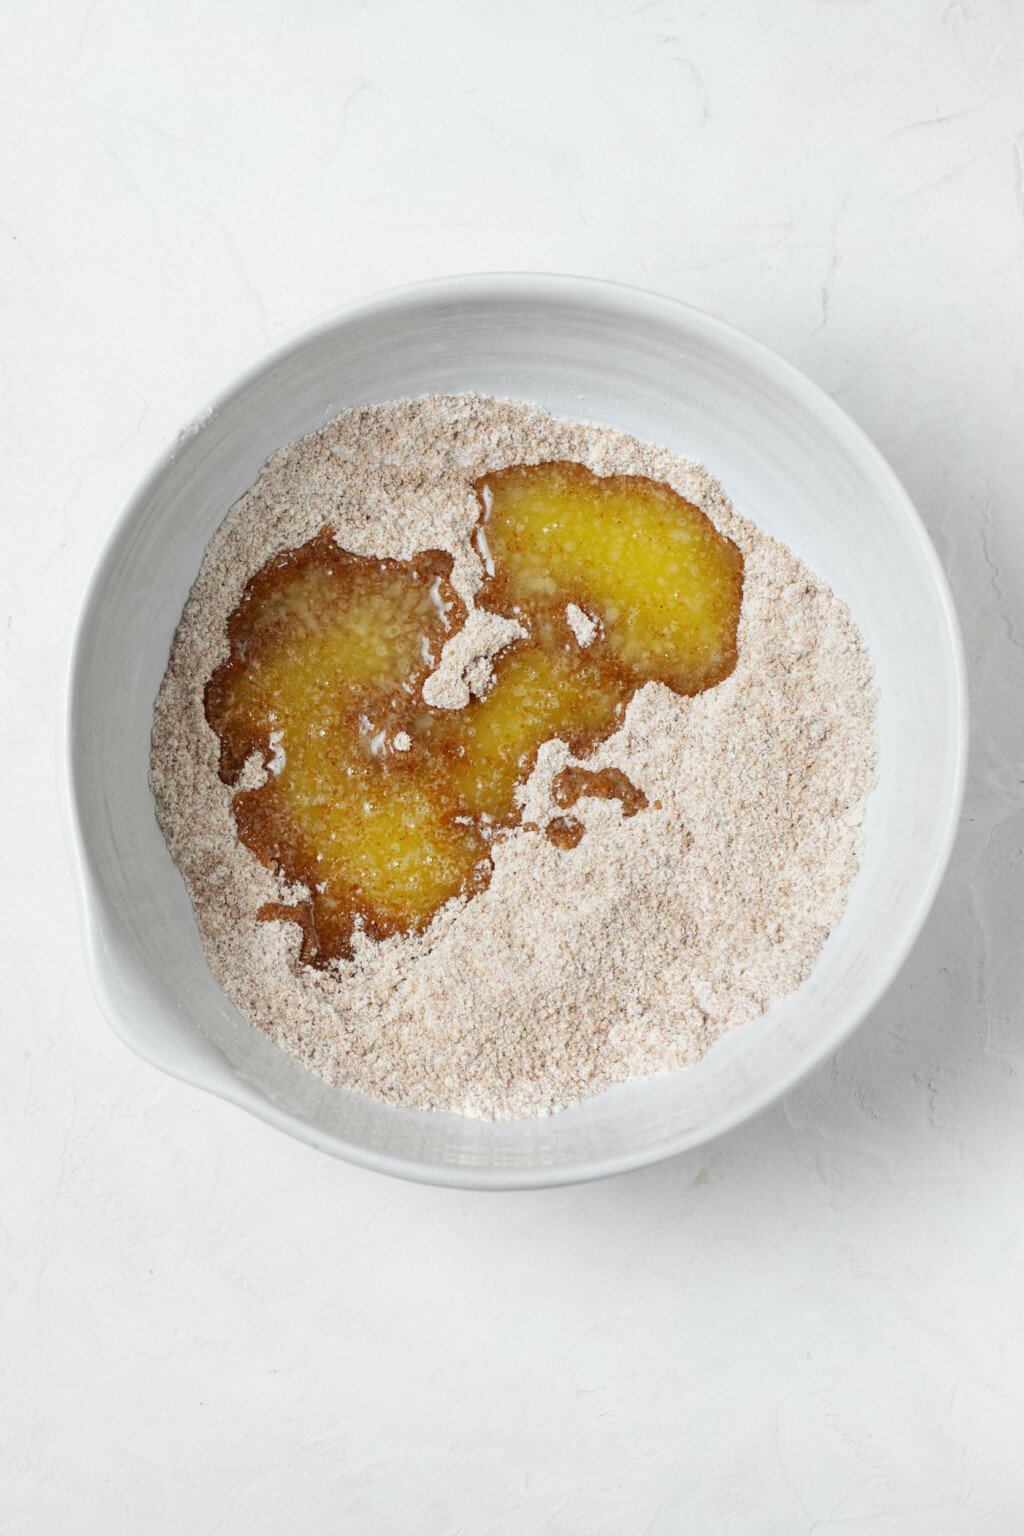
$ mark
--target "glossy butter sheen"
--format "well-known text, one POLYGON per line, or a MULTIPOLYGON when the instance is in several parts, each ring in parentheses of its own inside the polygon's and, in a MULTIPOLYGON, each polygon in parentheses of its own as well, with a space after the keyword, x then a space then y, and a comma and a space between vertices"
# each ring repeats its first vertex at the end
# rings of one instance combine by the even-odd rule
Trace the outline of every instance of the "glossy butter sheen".
MULTIPOLYGON (((476 482, 481 515, 473 537, 485 571, 477 605, 516 620, 524 634, 496 658, 490 688, 459 711, 431 708, 422 701, 422 684, 467 613, 451 584, 452 556, 432 550, 407 561, 373 559, 340 549, 329 528, 301 548, 277 556, 252 578, 228 625, 231 654, 207 684, 206 717, 221 741, 220 772, 226 783, 237 783, 253 752, 267 771, 259 786, 239 789, 232 803, 239 835, 262 862, 309 896, 264 906, 263 919, 300 923, 303 961, 320 967, 350 955, 357 927, 376 938, 422 930, 448 900, 480 891, 490 880, 493 841, 522 821, 516 792, 529 776, 541 743, 559 736, 582 758, 617 729, 635 689, 655 680, 686 696, 712 686, 733 670, 742 590, 742 555, 705 515, 666 485, 636 476, 598 476, 576 463, 511 466, 476 482), (566 614, 571 604, 588 617, 590 638, 584 644, 566 614)), ((619 798, 628 816, 647 805, 641 789, 586 772, 574 780, 571 799, 554 795, 562 809, 588 793, 619 798)), ((582 824, 562 816, 554 820, 549 839, 564 850, 580 842, 582 824)))

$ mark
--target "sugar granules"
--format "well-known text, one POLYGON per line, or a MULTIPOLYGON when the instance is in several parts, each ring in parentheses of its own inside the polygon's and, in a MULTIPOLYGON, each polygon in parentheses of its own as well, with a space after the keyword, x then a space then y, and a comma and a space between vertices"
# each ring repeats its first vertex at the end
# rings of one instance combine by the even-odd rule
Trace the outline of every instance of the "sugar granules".
MULTIPOLYGON (((755 1018, 800 986, 841 914, 862 852, 861 824, 876 769, 876 705, 869 658, 846 606, 791 552, 737 513, 704 467, 608 428, 562 420, 529 403, 458 394, 357 408, 273 457, 212 538, 177 632, 155 712, 150 776, 160 825, 192 897, 209 965, 249 1023, 326 1079, 393 1103, 499 1119, 556 1111, 625 1079, 673 1071, 695 1063, 725 1031, 755 1018), (454 583, 470 609, 483 571, 469 536, 479 513, 471 482, 508 464, 573 459, 599 474, 638 474, 669 483, 740 546, 746 564, 737 666, 728 680, 690 700, 652 682, 634 694, 622 727, 587 764, 618 767, 647 794, 649 808, 626 821, 617 802, 583 799, 573 808, 587 829, 582 842, 567 852, 522 826, 498 844, 488 889, 443 907, 423 935, 357 939, 354 958, 324 973, 299 964, 297 925, 256 920, 260 905, 283 898, 281 884, 237 838, 230 789, 217 776, 218 743, 203 714, 204 684, 227 653, 226 623, 248 580, 274 553, 301 544, 329 523, 343 546, 360 554, 405 558, 430 547, 452 553, 454 583)), ((486 685, 490 653, 511 636, 478 612, 434 679, 432 703, 457 705, 486 685)), ((523 793, 523 822, 543 822, 552 811, 551 779, 570 759, 563 743, 543 745, 523 793)))

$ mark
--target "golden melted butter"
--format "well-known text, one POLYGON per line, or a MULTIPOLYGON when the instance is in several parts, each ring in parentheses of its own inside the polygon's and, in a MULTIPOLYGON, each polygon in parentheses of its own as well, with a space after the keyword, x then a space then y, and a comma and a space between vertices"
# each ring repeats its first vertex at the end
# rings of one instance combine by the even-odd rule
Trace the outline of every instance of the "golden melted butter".
POLYGON ((554 846, 567 851, 577 846, 586 832, 582 823, 572 816, 555 816, 549 820, 545 828, 545 834, 554 846))
POLYGON ((534 466, 517 466, 483 478, 477 485, 485 507, 477 547, 486 552, 490 575, 478 600, 481 605, 524 618, 531 630, 542 617, 551 628, 550 640, 574 638, 565 611, 570 602, 598 623, 598 633, 586 650, 636 687, 654 679, 687 696, 721 681, 735 666, 737 625, 742 583, 742 557, 736 546, 721 536, 705 515, 664 484, 633 476, 598 477, 576 463, 550 463, 534 466))
MULTIPOLYGON (((343 551, 328 528, 308 544, 274 558, 251 580, 228 625, 229 657, 208 682, 206 717, 220 740, 220 777, 234 785, 253 752, 268 771, 257 789, 240 789, 232 801, 240 838, 266 866, 310 895, 265 906, 260 916, 302 925, 302 960, 320 966, 350 955, 356 926, 376 938, 423 930, 446 900, 483 889, 490 877, 492 840, 521 821, 516 796, 544 742, 558 737, 582 758, 618 728, 634 690, 653 679, 681 694, 694 694, 726 677, 735 664, 743 558, 703 514, 666 486, 635 477, 597 477, 577 464, 555 463, 510 468, 476 483, 482 511, 475 538, 486 572, 477 605, 518 619, 528 634, 496 658, 490 691, 457 712, 427 707, 421 686, 467 614, 451 583, 451 556, 431 550, 408 561, 380 560, 343 551), (584 645, 566 617, 572 603, 590 620, 584 645)), ((626 816, 643 809, 647 798, 618 769, 592 771, 572 765, 555 778, 553 798, 565 810, 585 794, 619 798, 626 816)), ((556 817, 545 830, 557 847, 573 848, 585 831, 574 817, 556 817)))
POLYGON ((557 806, 566 810, 574 806, 579 798, 589 796, 605 799, 619 799, 622 809, 622 815, 627 818, 648 807, 647 796, 620 770, 614 767, 592 770, 576 765, 569 765, 556 774, 552 782, 552 798, 557 806))

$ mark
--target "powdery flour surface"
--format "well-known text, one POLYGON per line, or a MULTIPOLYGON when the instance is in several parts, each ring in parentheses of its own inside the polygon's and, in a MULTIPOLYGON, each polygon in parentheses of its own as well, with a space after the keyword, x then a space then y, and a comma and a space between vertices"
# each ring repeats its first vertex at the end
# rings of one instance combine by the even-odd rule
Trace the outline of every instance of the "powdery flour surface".
MULTIPOLYGON (((502 1119, 557 1110, 627 1078, 653 1075, 693 1065, 723 1032, 759 1016, 804 981, 842 910, 861 855, 861 825, 876 766, 875 699, 869 660, 846 606, 789 551, 736 513, 706 469, 607 428, 563 421, 528 403, 461 395, 358 408, 273 457, 212 538, 185 609, 156 705, 151 774, 160 825, 193 899, 208 961, 227 994, 251 1023, 327 1080, 394 1103, 502 1119), (665 482, 702 509, 743 550, 745 577, 737 669, 724 683, 690 700, 652 682, 635 693, 621 728, 587 763, 621 768, 647 795, 650 808, 626 821, 617 803, 583 798, 574 809, 587 831, 575 850, 558 850, 539 832, 518 828, 495 847, 492 882, 480 895, 447 904, 423 935, 356 941, 355 958, 327 974, 298 964, 299 929, 293 923, 256 921, 257 908, 288 894, 236 837, 229 789, 217 777, 218 744, 202 710, 204 684, 227 653, 226 622, 253 573, 277 552, 303 543, 329 523, 343 546, 361 554, 407 558, 426 548, 447 549, 455 559, 454 584, 470 606, 483 573, 469 537, 478 514, 472 480, 509 464, 553 459, 577 460, 597 473, 639 474, 665 482)), ((451 646, 434 684, 435 702, 456 702, 487 684, 486 652, 509 639, 479 614, 451 646)), ((544 745, 525 790, 523 820, 543 823, 554 813, 550 780, 570 760, 563 743, 544 745)), ((245 782, 260 781, 253 762, 245 782)))

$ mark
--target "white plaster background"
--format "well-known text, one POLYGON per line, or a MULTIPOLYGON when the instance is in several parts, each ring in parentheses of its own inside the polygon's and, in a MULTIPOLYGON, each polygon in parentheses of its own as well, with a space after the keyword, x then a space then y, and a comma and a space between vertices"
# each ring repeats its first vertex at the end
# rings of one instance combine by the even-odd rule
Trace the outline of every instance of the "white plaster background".
POLYGON ((1024 731, 1024 9, 1019 0, 673 3, 669 0, 376 0, 100 0, 90 5, 7 0, 0 17, 0 300, 3 647, 0 1295, 0 1527, 7 1536, 145 1533, 258 1536, 417 1532, 417 1536, 672 1536, 678 1532, 765 1536, 1015 1536, 1024 1529, 1024 1069, 1021 917, 1024 731), (55 684, 67 610, 95 540, 151 456, 196 404, 265 342, 322 309, 388 284, 462 269, 555 269, 615 277, 677 295, 749 329, 830 390, 879 443, 914 496, 950 574, 966 635, 974 714, 970 792, 952 867, 924 935, 890 996, 829 1066, 762 1119, 700 1153, 596 1187, 500 1197, 429 1191, 340 1166, 137 1062, 106 1030, 85 981, 53 786, 55 684))

